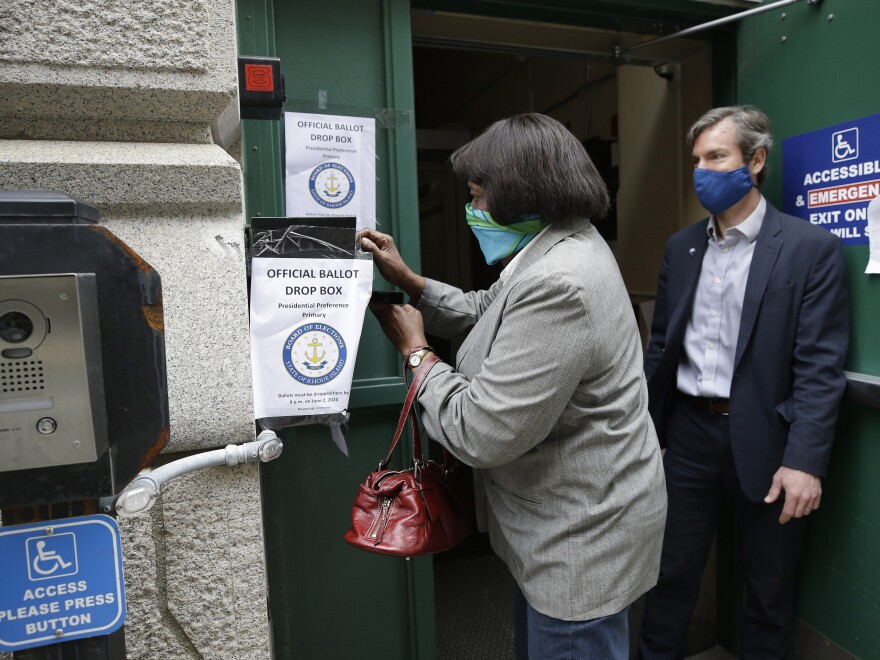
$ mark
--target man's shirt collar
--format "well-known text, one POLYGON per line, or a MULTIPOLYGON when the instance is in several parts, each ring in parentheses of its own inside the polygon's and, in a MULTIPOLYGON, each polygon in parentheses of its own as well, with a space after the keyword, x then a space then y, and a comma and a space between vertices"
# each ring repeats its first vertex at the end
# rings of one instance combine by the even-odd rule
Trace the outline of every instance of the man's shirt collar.
MULTIPOLYGON (((745 237, 749 243, 754 242, 757 238, 763 223, 767 205, 765 198, 761 196, 759 203, 753 212, 742 222, 728 230, 728 235, 734 231, 745 237)), ((712 216, 707 226, 707 234, 711 240, 718 241, 715 216, 712 216)))

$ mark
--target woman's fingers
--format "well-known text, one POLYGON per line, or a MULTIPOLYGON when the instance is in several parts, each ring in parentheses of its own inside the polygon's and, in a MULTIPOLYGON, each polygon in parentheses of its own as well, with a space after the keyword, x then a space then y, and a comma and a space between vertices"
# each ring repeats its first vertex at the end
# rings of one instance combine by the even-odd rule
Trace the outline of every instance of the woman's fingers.
POLYGON ((360 241, 362 248, 373 253, 378 250, 385 251, 390 250, 393 246, 393 238, 389 235, 369 229, 364 229, 357 233, 358 240, 360 241))
POLYGON ((391 236, 372 230, 366 229, 360 231, 357 236, 363 250, 372 254, 375 264, 384 278, 391 283, 407 290, 408 284, 413 278, 413 273, 405 263, 398 251, 391 236))
POLYGON ((371 229, 364 229, 357 233, 357 239, 360 243, 363 250, 372 254, 376 266, 383 277, 389 282, 401 288, 411 296, 411 302, 417 302, 425 286, 425 280, 409 268, 398 251, 391 236, 371 229))
POLYGON ((406 354, 413 346, 422 345, 427 343, 424 333, 424 327, 421 313, 410 305, 403 306, 376 304, 369 307, 377 318, 385 334, 402 354, 406 354))
POLYGON ((376 260, 378 266, 394 259, 399 259, 399 254, 394 246, 392 237, 372 230, 363 230, 357 234, 362 249, 372 254, 376 260))

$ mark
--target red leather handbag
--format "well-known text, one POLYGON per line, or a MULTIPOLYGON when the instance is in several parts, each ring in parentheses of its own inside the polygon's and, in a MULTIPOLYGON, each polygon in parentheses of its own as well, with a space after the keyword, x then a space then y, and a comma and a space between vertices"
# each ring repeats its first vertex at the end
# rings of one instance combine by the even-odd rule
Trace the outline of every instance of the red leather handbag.
POLYGON ((461 477, 457 459, 444 450, 444 463, 423 460, 417 414, 413 405, 417 392, 427 373, 440 358, 433 356, 424 362, 409 388, 397 428, 388 453, 375 472, 371 472, 359 488, 352 507, 352 527, 344 536, 345 541, 357 548, 371 552, 407 557, 431 554, 448 550, 462 542, 470 532, 471 504, 470 487, 461 477), (411 423, 413 454, 411 467, 403 470, 385 469, 409 419, 411 423))

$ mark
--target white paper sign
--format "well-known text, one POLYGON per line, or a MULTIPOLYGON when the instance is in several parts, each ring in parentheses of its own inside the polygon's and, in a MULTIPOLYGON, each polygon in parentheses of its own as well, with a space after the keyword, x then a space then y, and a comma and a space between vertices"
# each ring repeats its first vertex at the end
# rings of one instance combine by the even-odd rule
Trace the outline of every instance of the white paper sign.
POLYGON ((375 118, 297 113, 285 113, 285 136, 286 158, 285 182, 286 194, 286 216, 293 217, 335 216, 353 216, 357 218, 357 229, 376 227, 375 189, 375 118))
POLYGON ((880 196, 870 202, 867 209, 867 227, 869 238, 869 261, 866 268, 865 274, 880 274, 880 196))
POLYGON ((251 298, 251 351, 254 379, 255 418, 326 415, 340 413, 347 409, 356 358, 365 312, 372 290, 373 264, 371 260, 344 259, 253 258, 252 263, 251 298))

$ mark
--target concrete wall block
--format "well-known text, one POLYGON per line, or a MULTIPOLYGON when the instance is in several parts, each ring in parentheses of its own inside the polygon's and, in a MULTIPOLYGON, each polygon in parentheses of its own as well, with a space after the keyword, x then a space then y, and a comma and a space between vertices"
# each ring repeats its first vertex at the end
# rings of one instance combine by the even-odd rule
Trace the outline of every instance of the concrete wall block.
MULTIPOLYGON (((184 122, 210 124, 220 117, 230 104, 237 106, 237 89, 231 88, 218 92, 175 88, 147 89, 135 83, 133 88, 66 85, 52 82, 37 85, 14 82, 5 83, 2 79, 5 67, 0 66, 0 116, 61 120, 87 119, 137 122, 143 121, 184 122)), ((131 123, 131 135, 136 135, 140 125, 131 123)), ((101 140, 113 140, 111 135, 101 135, 101 140)))
POLYGON ((87 4, 65 1, 55 2, 36 0, 30 3, 8 3, 0 11, 0 60, 22 63, 34 62, 92 67, 128 67, 150 70, 171 70, 204 72, 208 66, 207 33, 207 9, 203 0, 156 0, 146 3, 136 0, 94 0, 87 4))
POLYGON ((127 604, 125 630, 127 656, 129 660, 145 660, 155 658, 196 658, 191 652, 191 644, 172 615, 167 610, 167 580, 165 566, 165 538, 162 526, 161 503, 157 504, 150 512, 130 519, 118 519, 122 541, 126 600, 127 604))
POLYGON ((0 2, 0 111, 6 116, 37 117, 122 117, 172 121, 213 121, 237 98, 237 73, 234 1, 209 2, 201 0, 95 0, 85 3, 66 0, 35 0, 31 2, 0 2), (186 95, 201 96, 197 103, 188 102, 186 95))
POLYGON ((0 189, 51 189, 60 190, 100 207, 115 205, 196 204, 203 203, 226 204, 241 207, 241 167, 218 146, 209 144, 169 144, 7 140, 0 142, 0 189))
POLYGON ((165 122, 144 120, 133 123, 127 120, 91 119, 60 120, 56 119, 9 117, 0 122, 0 139, 17 140, 54 140, 69 141, 73 140, 125 142, 180 143, 213 143, 211 126, 206 123, 165 122))
POLYGON ((127 646, 129 660, 154 660, 158 658, 210 658, 236 660, 264 660, 270 656, 263 555, 259 481, 257 465, 205 470, 169 482, 149 515, 121 521, 128 601, 127 646))

